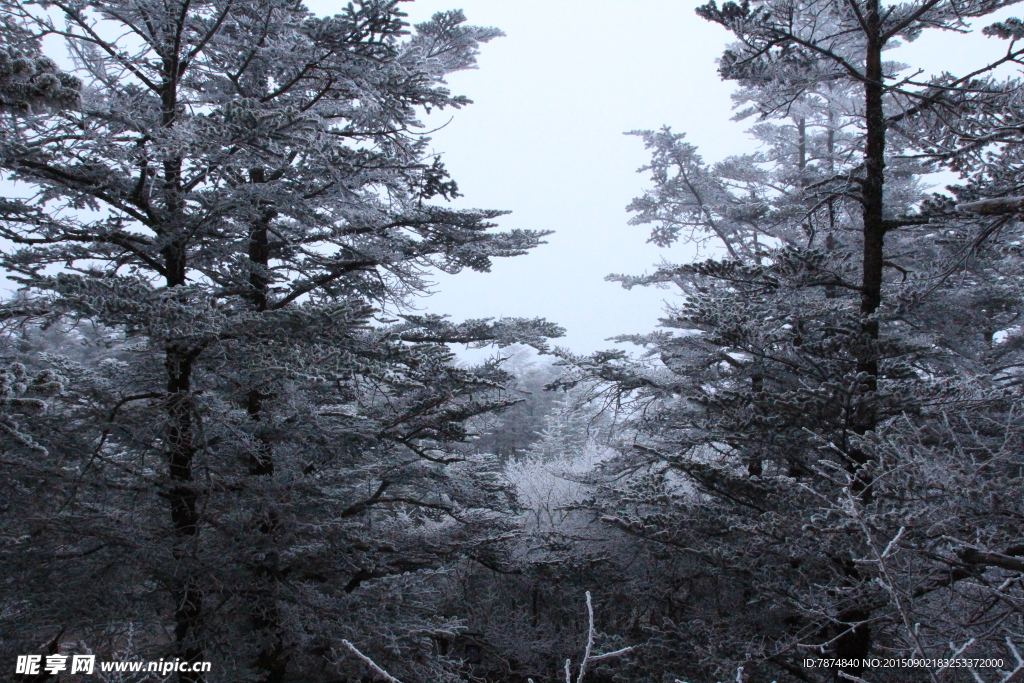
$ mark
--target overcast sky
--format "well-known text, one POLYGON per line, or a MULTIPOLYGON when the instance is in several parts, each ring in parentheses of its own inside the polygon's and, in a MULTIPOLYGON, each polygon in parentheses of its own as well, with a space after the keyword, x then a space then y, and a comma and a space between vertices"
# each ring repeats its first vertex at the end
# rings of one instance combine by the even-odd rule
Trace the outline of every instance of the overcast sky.
MULTIPOLYGON (((641 141, 622 132, 670 125, 698 146, 707 161, 755 149, 744 132, 752 121, 731 122, 731 85, 718 80, 715 61, 730 37, 724 30, 697 17, 693 0, 419 0, 403 5, 415 23, 439 10, 462 8, 473 25, 497 26, 508 35, 483 46, 479 69, 454 75, 450 81, 453 91, 475 100, 470 107, 430 119, 435 124, 452 121, 431 137, 464 195, 457 205, 512 210, 500 226, 555 231, 546 244, 526 256, 496 261, 492 273, 437 277, 437 294, 420 302, 426 311, 451 314, 454 319, 509 316, 542 316, 564 325, 569 334, 557 343, 580 353, 611 347, 608 336, 652 331, 670 290, 625 289, 603 280, 610 273, 642 273, 664 258, 678 262, 693 258, 686 248, 660 249, 646 243, 648 230, 643 226, 629 226, 625 206, 643 191, 648 179, 635 172, 647 160, 641 141)), ((937 33, 890 54, 915 65, 958 72, 1005 49, 1005 43, 977 35, 966 38, 937 33)), ((316 13, 330 13, 336 3, 312 0, 307 3, 316 13)))
MULTIPOLYGON (((500 219, 501 227, 556 231, 543 246, 526 256, 497 260, 491 273, 437 277, 437 294, 420 302, 426 311, 451 314, 453 319, 508 316, 545 317, 567 328, 568 336, 557 342, 581 353, 609 347, 607 336, 653 330, 668 291, 626 290, 603 279, 610 273, 641 273, 664 256, 687 258, 683 249, 667 253, 646 243, 647 230, 629 225, 625 205, 642 191, 646 180, 635 172, 647 158, 641 141, 622 132, 670 124, 689 133, 711 159, 745 150, 744 124, 731 123, 730 87, 717 79, 715 63, 728 34, 697 18, 692 9, 697 3, 654 0, 419 0, 404 5, 412 21, 422 21, 438 10, 463 8, 472 24, 498 27, 508 35, 483 46, 479 69, 454 75, 450 81, 453 91, 475 100, 469 107, 430 119, 435 123, 452 122, 431 137, 464 195, 457 205, 510 210, 514 213, 500 219)), ((332 2, 313 0, 307 3, 317 13, 331 12, 332 2)))

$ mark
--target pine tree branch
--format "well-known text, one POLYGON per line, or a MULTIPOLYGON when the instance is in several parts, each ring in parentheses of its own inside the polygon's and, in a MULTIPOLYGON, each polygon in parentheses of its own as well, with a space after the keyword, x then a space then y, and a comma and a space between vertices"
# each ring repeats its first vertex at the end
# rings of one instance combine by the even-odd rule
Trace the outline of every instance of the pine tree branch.
POLYGON ((1003 197, 993 198, 964 203, 955 206, 959 211, 972 213, 985 216, 994 215, 1003 215, 1020 213, 1024 212, 1024 196, 1013 196, 1009 197, 1003 197))
POLYGON ((961 560, 968 564, 980 565, 996 567, 1013 571, 1024 572, 1024 559, 1022 559, 999 553, 981 551, 971 548, 961 550, 958 554, 961 560))

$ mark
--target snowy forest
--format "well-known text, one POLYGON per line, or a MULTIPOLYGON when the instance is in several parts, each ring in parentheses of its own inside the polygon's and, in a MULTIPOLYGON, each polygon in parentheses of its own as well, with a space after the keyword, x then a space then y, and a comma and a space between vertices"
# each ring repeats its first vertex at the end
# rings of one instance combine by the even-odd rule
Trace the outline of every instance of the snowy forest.
POLYGON ((472 105, 447 82, 501 34, 453 9, 416 24, 398 0, 353 0, 322 16, 295 0, 0 0, 0 268, 10 283, 0 308, 0 680, 124 683, 720 683, 1024 683, 1024 22, 1000 12, 1017 0, 710 0, 695 16, 730 33, 717 66, 749 131, 748 153, 709 161, 672 125, 630 133, 647 154, 643 191, 621 214, 641 242, 689 248, 695 259, 608 277, 622 286, 665 289, 663 317, 591 354, 560 346, 558 320, 500 317, 460 320, 420 308, 438 273, 488 272, 498 258, 529 259, 550 232, 502 228, 504 210, 454 208, 460 192, 422 120, 472 105), (929 32, 972 33, 988 35, 990 59, 960 74, 887 59, 887 51, 929 32), (103 661, 176 662, 173 672, 72 670, 77 654, 103 661))

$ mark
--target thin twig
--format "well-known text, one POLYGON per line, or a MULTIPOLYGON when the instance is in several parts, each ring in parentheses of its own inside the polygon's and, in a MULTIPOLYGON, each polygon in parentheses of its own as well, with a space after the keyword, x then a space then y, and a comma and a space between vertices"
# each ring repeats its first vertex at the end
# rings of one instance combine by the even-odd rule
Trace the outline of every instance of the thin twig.
POLYGON ((588 613, 588 637, 583 659, 580 664, 578 677, 576 683, 582 683, 583 679, 593 646, 594 634, 594 614, 592 604, 591 593, 586 590, 586 602, 588 613))
POLYGON ((341 642, 348 650, 365 663, 379 676, 389 683, 402 683, 391 675, 371 659, 356 648, 352 643, 345 639, 342 639, 341 642))

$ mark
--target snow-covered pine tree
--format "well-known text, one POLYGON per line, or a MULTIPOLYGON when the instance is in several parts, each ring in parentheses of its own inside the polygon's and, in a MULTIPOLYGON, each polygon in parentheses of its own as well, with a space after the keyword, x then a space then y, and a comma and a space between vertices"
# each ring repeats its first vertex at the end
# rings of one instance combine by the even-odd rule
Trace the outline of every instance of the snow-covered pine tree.
MULTIPOLYGON (((867 656, 1001 658, 1006 668, 976 674, 994 682, 1014 676, 1022 640, 1019 529, 1005 525, 1022 514, 1017 326, 1021 309, 1017 247, 1022 226, 1007 215, 981 221, 946 198, 926 198, 919 177, 943 159, 976 178, 960 192, 966 200, 1012 194, 1011 172, 996 174, 994 166, 1017 159, 1020 141, 1001 126, 1015 120, 1019 81, 998 81, 986 74, 1024 54, 1014 41, 1005 55, 966 77, 943 75, 921 83, 881 55, 899 39, 913 40, 924 29, 968 30, 967 18, 985 16, 1007 2, 903 3, 770 0, 703 6, 699 14, 728 28, 738 38, 721 59, 722 77, 739 81, 738 102, 763 120, 752 131, 765 151, 708 166, 682 138, 668 130, 641 133, 652 152, 653 189, 631 205, 637 224, 653 224, 652 241, 708 243, 711 259, 662 269, 646 277, 617 277, 625 285, 678 285, 684 297, 661 321, 666 331, 626 339, 649 347, 647 358, 634 361, 615 351, 577 360, 567 382, 603 380, 634 413, 622 431, 619 459, 607 466, 606 492, 594 502, 604 519, 642 540, 653 557, 678 556, 667 594, 651 597, 647 671, 695 677, 734 676, 737 667, 764 680, 918 680, 921 670, 866 668, 867 656), (1006 155, 982 167, 972 154, 988 143, 1006 155), (823 670, 803 666, 803 658, 824 656, 847 661, 823 670)), ((970 680, 972 673, 932 666, 932 679, 970 680)), ((991 30, 1013 40, 1016 22, 991 30)))
POLYGON ((80 84, 78 79, 60 70, 54 61, 41 54, 38 38, 16 22, 5 17, 0 43, 0 110, 16 113, 27 113, 34 109, 59 107, 74 104, 78 100, 80 84))
POLYGON ((430 657, 433 635, 459 629, 458 621, 434 613, 428 574, 455 555, 499 563, 505 493, 488 458, 463 452, 467 419, 513 403, 499 392, 509 377, 494 365, 456 369, 446 343, 543 345, 561 330, 544 320, 451 321, 408 314, 409 297, 427 288, 429 270, 489 269, 492 258, 520 255, 542 242, 543 232, 492 232, 498 211, 453 210, 428 200, 455 196, 457 188, 417 130, 420 111, 467 104, 444 87, 446 74, 474 66, 477 47, 501 32, 465 25, 461 12, 441 13, 410 31, 396 1, 354 2, 332 17, 318 18, 292 0, 73 1, 36 4, 4 2, 4 22, 30 35, 62 38, 74 59, 83 94, 72 106, 30 109, 5 118, 0 165, 26 194, 5 203, 0 232, 10 244, 1 261, 30 294, 4 307, 7 319, 88 320, 115 332, 118 354, 94 367, 51 358, 70 385, 62 405, 36 426, 48 454, 43 462, 28 446, 11 446, 11 477, 38 496, 31 520, 8 508, 16 544, 3 555, 20 616, 5 625, 34 647, 62 632, 89 647, 123 647, 126 629, 141 657, 214 661, 217 680, 316 680, 356 674, 362 664, 334 653, 342 638, 353 641, 406 680, 447 680, 452 663, 430 657))

